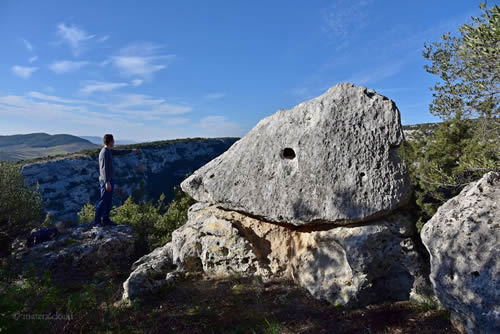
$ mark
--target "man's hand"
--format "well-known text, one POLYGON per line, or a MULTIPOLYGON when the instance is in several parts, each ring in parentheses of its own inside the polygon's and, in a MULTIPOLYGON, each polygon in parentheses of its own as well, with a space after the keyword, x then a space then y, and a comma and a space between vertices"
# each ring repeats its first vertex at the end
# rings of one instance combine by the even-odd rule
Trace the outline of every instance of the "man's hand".
POLYGON ((132 149, 133 152, 138 155, 141 151, 140 149, 132 149))
POLYGON ((111 184, 108 180, 105 185, 105 188, 106 192, 110 192, 112 189, 111 184))

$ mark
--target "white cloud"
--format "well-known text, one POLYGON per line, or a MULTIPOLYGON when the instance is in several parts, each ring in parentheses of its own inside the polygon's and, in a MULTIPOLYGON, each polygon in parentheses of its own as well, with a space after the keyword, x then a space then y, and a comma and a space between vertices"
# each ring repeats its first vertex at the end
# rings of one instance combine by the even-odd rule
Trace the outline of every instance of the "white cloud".
POLYGON ((139 79, 135 79, 131 81, 132 86, 136 87, 142 85, 144 81, 144 80, 139 79))
POLYGON ((163 47, 150 43, 136 43, 128 46, 119 51, 117 55, 111 57, 110 60, 114 67, 116 67, 121 74, 126 77, 138 77, 142 79, 150 79, 155 72, 165 69, 170 62, 175 58, 175 55, 164 55, 157 53, 163 47))
POLYGON ((219 92, 210 92, 212 93, 207 93, 204 97, 207 99, 220 99, 225 97, 226 95, 225 93, 219 92))
POLYGON ((110 37, 109 35, 106 35, 101 37, 97 40, 100 42, 104 42, 107 41, 110 37))
POLYGON ((186 124, 190 121, 189 120, 188 118, 182 118, 178 117, 180 118, 173 118, 167 119, 163 121, 163 124, 168 126, 175 125, 186 124))
POLYGON ((11 69, 14 74, 24 79, 31 77, 32 73, 36 71, 39 68, 35 67, 27 67, 15 65, 11 69))
POLYGON ((335 37, 337 42, 339 43, 337 49, 343 49, 349 45, 348 36, 366 26, 369 18, 369 13, 366 9, 367 6, 374 2, 373 0, 359 0, 355 1, 345 0, 337 0, 329 7, 323 11, 323 30, 327 33, 335 37))
POLYGON ((49 69, 57 74, 60 74, 75 71, 79 69, 84 66, 89 64, 89 62, 85 61, 77 61, 63 60, 61 61, 56 61, 49 65, 49 69))
POLYGON ((96 106, 108 106, 108 104, 98 103, 97 103, 93 101, 83 100, 67 99, 55 96, 47 95, 43 93, 32 91, 27 94, 27 96, 36 99, 40 100, 60 103, 65 104, 86 104, 96 106))
POLYGON ((32 56, 34 57, 30 57, 28 61, 30 62, 28 63, 32 63, 38 59, 38 56, 32 56))
POLYGON ((5 117, 9 118, 8 126, 0 122, 0 130, 6 133, 13 130, 16 123, 21 132, 35 132, 33 130, 51 133, 76 133, 85 134, 114 133, 117 137, 132 138, 139 141, 201 136, 210 136, 211 129, 204 131, 191 122, 189 118, 178 115, 190 112, 191 108, 187 106, 168 104, 164 99, 138 94, 110 94, 107 104, 99 103, 94 99, 73 99, 50 95, 38 92, 30 92, 23 96, 0 96, 0 118, 5 117))
POLYGON ((369 83, 377 82, 395 75, 399 73, 402 69, 410 60, 408 57, 393 62, 384 64, 375 68, 371 68, 367 71, 361 72, 355 74, 345 81, 348 82, 352 82, 356 85, 365 85, 369 83))
POLYGON ((24 39, 22 39, 22 41, 25 47, 28 51, 33 51, 33 46, 28 40, 24 39))
POLYGON ((97 92, 109 92, 114 90, 117 89, 128 86, 128 84, 126 83, 101 82, 98 81, 89 81, 88 83, 87 81, 84 87, 80 89, 80 93, 87 94, 91 94, 97 92))
POLYGON ((145 117, 150 120, 159 119, 163 118, 164 116, 179 115, 188 113, 192 111, 191 107, 183 105, 177 105, 168 103, 163 99, 154 98, 148 95, 134 94, 119 95, 121 103, 113 105, 111 109, 122 114, 135 115, 145 117))
POLYGON ((225 116, 215 115, 213 116, 208 116, 201 119, 195 126, 201 129, 207 136, 215 136, 219 137, 226 136, 234 136, 239 137, 243 135, 244 133, 243 129, 236 123, 228 121, 225 116))
POLYGON ((61 22, 57 27, 57 33, 61 40, 69 45, 72 50, 74 56, 78 56, 82 52, 85 42, 95 37, 95 35, 90 35, 82 29, 74 25, 67 25, 61 22))

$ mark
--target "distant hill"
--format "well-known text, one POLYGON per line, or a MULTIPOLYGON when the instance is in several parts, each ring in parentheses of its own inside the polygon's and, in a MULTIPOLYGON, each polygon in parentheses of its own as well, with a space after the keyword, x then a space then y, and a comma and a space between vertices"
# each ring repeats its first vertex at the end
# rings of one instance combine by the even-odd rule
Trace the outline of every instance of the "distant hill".
POLYGON ((78 152, 84 150, 93 149, 99 147, 99 145, 94 144, 87 140, 79 137, 65 134, 50 135, 45 133, 35 133, 31 134, 25 134, 4 136, 0 136, 0 161, 17 161, 70 153, 78 152))
MULTIPOLYGON (((99 145, 102 145, 103 141, 103 138, 98 136, 78 136, 91 142, 92 143, 99 145)), ((119 140, 115 140, 115 144, 118 145, 124 145, 137 144, 138 142, 126 139, 121 139, 123 140, 117 139, 119 140)))

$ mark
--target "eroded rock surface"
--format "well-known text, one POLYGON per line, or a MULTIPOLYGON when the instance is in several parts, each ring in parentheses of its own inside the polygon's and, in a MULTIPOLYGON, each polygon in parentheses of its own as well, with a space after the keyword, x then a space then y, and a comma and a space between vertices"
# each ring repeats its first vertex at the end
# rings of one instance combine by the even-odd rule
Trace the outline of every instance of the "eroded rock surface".
POLYGON ((422 239, 431 256, 431 273, 430 278, 437 296, 443 305, 451 311, 453 316, 461 325, 463 330, 469 333, 500 333, 500 327, 500 177, 499 173, 490 172, 477 182, 464 188, 461 193, 441 206, 431 220, 425 224, 421 234, 422 239))
POLYGON ((110 269, 121 270, 128 269, 133 260, 135 250, 134 241, 134 233, 132 227, 125 225, 118 225, 111 227, 96 227, 89 224, 82 224, 68 229, 55 239, 41 243, 29 248, 19 241, 15 243, 12 255, 18 267, 26 269, 32 267, 39 274, 49 271, 54 282, 65 284, 76 284, 81 280, 89 279, 97 272, 110 269))
POLYGON ((260 276, 265 279, 292 279, 317 298, 326 300, 332 303, 353 306, 388 300, 407 300, 411 293, 422 293, 426 286, 424 268, 411 238, 413 230, 406 218, 400 215, 368 225, 353 227, 338 227, 322 231, 302 231, 261 221, 238 213, 196 203, 190 210, 188 223, 173 233, 171 242, 137 261, 134 265, 132 274, 124 285, 124 299, 132 299, 143 294, 153 293, 160 287, 171 282, 176 277, 185 273, 199 272, 212 277, 237 275, 242 276, 260 276))
POLYGON ((268 221, 300 225, 323 223, 347 224, 365 221, 384 216, 406 202, 409 184, 405 169, 397 154, 397 148, 404 141, 399 112, 393 101, 370 90, 347 83, 335 85, 321 96, 300 104, 289 110, 282 110, 262 120, 244 137, 237 142, 226 152, 201 168, 182 183, 182 189, 198 201, 218 205, 227 209, 244 212, 268 221))

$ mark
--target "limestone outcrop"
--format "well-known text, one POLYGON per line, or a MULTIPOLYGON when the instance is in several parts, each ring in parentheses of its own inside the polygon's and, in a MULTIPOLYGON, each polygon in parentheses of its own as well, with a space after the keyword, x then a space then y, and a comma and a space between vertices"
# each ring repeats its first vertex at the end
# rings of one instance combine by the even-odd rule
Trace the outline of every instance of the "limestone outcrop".
POLYGON ((265 279, 290 279, 306 289, 316 298, 351 307, 389 300, 406 300, 412 296, 427 293, 426 268, 412 238, 415 232, 412 223, 399 209, 407 200, 409 185, 405 168, 397 156, 397 149, 403 139, 398 110, 392 101, 370 90, 350 84, 338 84, 319 97, 288 110, 283 110, 265 119, 226 152, 198 170, 181 184, 182 188, 200 202, 190 208, 187 223, 172 234, 172 241, 134 264, 132 273, 124 285, 124 299, 132 299, 144 293, 150 293, 188 273, 202 273, 209 276, 259 276, 265 279))
MULTIPOLYGON (((158 142, 142 144, 140 155, 132 154, 114 157, 115 173, 117 188, 113 197, 114 205, 120 205, 130 195, 135 191, 142 189, 147 198, 156 198, 164 192, 168 200, 173 187, 181 182, 187 174, 192 172, 228 149, 238 139, 234 138, 214 138, 212 139, 190 139, 168 142, 158 142)), ((70 156, 39 161, 23 165, 22 171, 26 184, 33 189, 38 184, 44 208, 55 220, 77 220, 77 214, 87 202, 95 203, 99 199, 97 151, 94 155, 86 155, 78 154, 70 156)))
POLYGON ((399 215, 367 225, 352 227, 339 227, 322 231, 303 232, 288 226, 268 223, 233 211, 229 211, 210 206, 196 204, 190 209, 188 222, 173 233, 172 241, 140 259, 133 265, 131 274, 124 284, 124 299, 131 299, 153 293, 163 286, 170 284, 187 273, 202 273, 209 277, 240 276, 250 277, 258 275, 264 279, 290 279, 306 289, 316 298, 347 306, 358 306, 384 300, 408 300, 410 296, 428 294, 425 267, 412 239, 413 228, 405 216, 399 215))
POLYGON ((431 273, 430 278, 437 297, 444 306, 451 311, 453 317, 459 328, 468 333, 500 333, 500 177, 499 173, 490 172, 481 179, 463 189, 461 193, 441 206, 431 220, 425 224, 421 234, 422 239, 431 256, 431 273))
POLYGON ((127 225, 119 225, 107 227, 98 227, 87 224, 81 224, 68 229, 53 240, 43 242, 28 248, 22 239, 18 239, 13 246, 12 256, 18 269, 28 269, 32 267, 37 274, 41 275, 46 271, 50 272, 52 281, 65 285, 74 284, 92 278, 97 272, 111 269, 120 270, 127 270, 133 261, 135 251, 134 240, 134 233, 132 227, 127 225))
POLYGON ((198 201, 217 205, 233 211, 238 211, 273 222, 280 222, 299 226, 324 223, 345 224, 358 223, 382 217, 404 204, 409 193, 409 182, 406 171, 397 154, 398 147, 404 139, 399 112, 393 101, 364 87, 357 87, 348 82, 331 87, 325 94, 287 110, 282 110, 262 120, 244 137, 237 142, 227 151, 198 170, 181 184, 182 189, 198 201))

